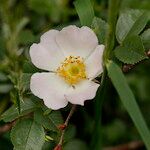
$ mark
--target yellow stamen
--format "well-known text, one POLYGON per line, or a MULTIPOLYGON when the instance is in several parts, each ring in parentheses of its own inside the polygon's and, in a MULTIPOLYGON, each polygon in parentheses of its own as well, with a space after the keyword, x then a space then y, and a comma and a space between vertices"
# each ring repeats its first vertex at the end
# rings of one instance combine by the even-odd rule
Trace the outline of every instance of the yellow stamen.
POLYGON ((66 58, 60 67, 58 67, 57 72, 58 75, 64 78, 65 81, 69 84, 73 85, 77 83, 83 79, 87 78, 86 77, 85 65, 82 58, 78 56, 79 57, 70 56, 66 58))

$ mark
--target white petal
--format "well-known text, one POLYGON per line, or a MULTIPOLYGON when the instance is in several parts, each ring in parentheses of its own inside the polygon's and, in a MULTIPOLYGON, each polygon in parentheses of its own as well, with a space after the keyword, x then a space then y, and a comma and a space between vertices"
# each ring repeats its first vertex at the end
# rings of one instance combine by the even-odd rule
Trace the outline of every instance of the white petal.
POLYGON ((92 79, 99 75, 99 74, 103 72, 103 68, 102 63, 103 59, 102 56, 103 58, 104 45, 98 45, 93 53, 87 58, 85 62, 86 66, 86 71, 88 78, 92 78, 92 79))
POLYGON ((63 54, 61 50, 60 51, 58 44, 57 46, 56 37, 58 33, 59 35, 59 31, 57 30, 52 30, 54 29, 50 30, 46 32, 42 35, 40 39, 40 43, 47 49, 50 50, 48 49, 53 49, 53 52, 56 48, 56 52, 58 49, 59 53, 63 54))
POLYGON ((63 101, 55 97, 51 98, 52 99, 48 98, 43 99, 44 103, 47 107, 51 109, 56 110, 66 107, 68 103, 68 101, 66 100, 63 101), (57 100, 60 101, 56 103, 57 100))
POLYGON ((80 84, 75 85, 75 88, 71 87, 68 89, 66 94, 65 95, 66 99, 70 102, 74 104, 84 105, 84 101, 87 100, 93 99, 95 97, 96 93, 97 90, 100 85, 89 80, 85 80, 79 83, 80 84))
POLYGON ((60 32, 56 30, 50 30, 41 36, 41 42, 38 44, 33 44, 30 48, 30 55, 32 63, 37 67, 41 69, 47 70, 49 71, 53 71, 57 69, 60 64, 65 58, 61 50, 58 46, 55 40, 56 35, 60 32))
POLYGON ((68 86, 63 79, 62 79, 55 74, 53 73, 36 73, 32 75, 30 83, 30 88, 33 94, 42 99, 43 99, 44 102, 46 106, 52 109, 57 109, 65 107, 67 105, 68 101, 65 99, 64 94, 65 93, 68 86))
POLYGON ((66 27, 61 30, 59 34, 57 34, 56 39, 57 42, 60 47, 63 51, 66 57, 71 55, 76 56, 80 56, 84 58, 86 58, 95 48, 98 44, 98 40, 94 32, 89 28, 85 26, 84 26, 81 28, 75 27, 77 26, 70 26, 66 27))

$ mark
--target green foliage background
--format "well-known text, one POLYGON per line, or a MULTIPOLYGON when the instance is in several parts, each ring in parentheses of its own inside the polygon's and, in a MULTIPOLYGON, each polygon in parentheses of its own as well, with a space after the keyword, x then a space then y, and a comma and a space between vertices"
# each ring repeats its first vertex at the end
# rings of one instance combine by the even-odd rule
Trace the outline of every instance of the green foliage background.
MULTIPOLYGON (((91 24, 91 26, 98 36, 100 42, 104 43, 105 35, 108 28, 107 20, 108 20, 108 0, 95 0, 91 1, 93 6, 96 18, 93 13, 88 14, 89 18, 84 20, 84 15, 78 17, 77 12, 80 14, 81 9, 77 10, 79 4, 83 10, 88 8, 88 4, 75 2, 76 10, 72 0, 1 0, 0 5, 0 87, 0 113, 1 117, 0 125, 2 126, 9 122, 11 122, 15 119, 17 119, 17 125, 13 128, 12 132, 0 133, 0 150, 9 150, 13 149, 12 142, 14 145, 16 150, 29 150, 31 148, 27 146, 34 145, 38 140, 40 144, 34 149, 51 150, 57 142, 60 135, 57 126, 62 123, 68 113, 70 106, 60 111, 53 111, 44 106, 42 102, 31 94, 29 87, 29 81, 33 72, 40 71, 31 64, 28 52, 30 47, 33 42, 38 42, 41 35, 49 29, 60 29, 67 25, 74 24, 78 26, 91 24), (29 128, 34 129, 29 132, 30 138, 33 138, 33 143, 26 143, 26 147, 20 147, 16 141, 22 135, 22 141, 24 141, 25 133, 29 128), (42 135, 39 138, 35 139, 38 135, 42 135), (79 17, 82 20, 80 25, 79 17), (35 131, 37 127, 38 132, 35 131)), ((144 53, 150 49, 150 21, 146 22, 142 29, 143 22, 149 17, 149 14, 143 19, 140 14, 135 21, 139 26, 139 35, 130 34, 135 33, 134 28, 130 31, 131 28, 127 26, 124 28, 125 32, 129 32, 128 37, 130 38, 123 37, 120 33, 119 20, 122 24, 125 19, 129 9, 136 9, 136 11, 150 10, 150 4, 149 0, 122 0, 119 12, 123 15, 123 22, 120 17, 117 25, 116 36, 116 46, 115 53, 111 54, 112 59, 121 66, 124 63, 134 64, 140 61, 132 70, 125 74, 127 81, 133 92, 148 125, 150 128, 150 91, 150 62, 144 53), (131 52, 135 53, 137 57, 132 57, 131 52), (133 44, 129 41, 134 41, 137 43, 133 44), (134 52, 130 47, 135 48, 134 52), (142 22, 140 27, 139 22, 142 22), (128 51, 123 50, 128 48, 128 51)), ((104 93, 105 97, 102 109, 102 126, 100 127, 103 140, 103 147, 112 146, 137 140, 142 140, 137 130, 131 120, 125 108, 122 104, 110 80, 108 80, 107 92, 104 93)), ((99 110, 98 105, 95 105, 96 97, 94 101, 88 101, 85 103, 85 107, 78 107, 65 134, 65 139, 64 150, 88 150, 92 142, 93 133, 95 121, 94 118, 95 110, 99 110)), ((100 76, 97 80, 101 80, 100 76)))

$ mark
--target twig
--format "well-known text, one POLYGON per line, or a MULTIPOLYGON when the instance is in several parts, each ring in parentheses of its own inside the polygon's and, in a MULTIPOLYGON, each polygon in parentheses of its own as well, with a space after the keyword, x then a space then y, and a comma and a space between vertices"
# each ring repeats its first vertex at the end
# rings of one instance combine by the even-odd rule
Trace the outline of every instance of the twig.
POLYGON ((66 120, 64 124, 65 128, 63 130, 60 138, 59 145, 62 145, 63 141, 63 139, 66 127, 68 126, 68 123, 76 108, 76 105, 73 105, 70 111, 66 120))
POLYGON ((0 126, 0 135, 12 129, 13 125, 14 127, 16 123, 19 119, 26 117, 28 117, 33 116, 33 112, 29 113, 23 116, 21 116, 9 123, 5 124, 2 126, 0 126))
POLYGON ((73 114, 76 108, 76 105, 73 105, 70 111, 66 120, 64 124, 59 126, 58 128, 62 130, 61 136, 58 144, 54 149, 55 150, 61 150, 61 145, 62 147, 64 137, 65 131, 68 125, 69 121, 73 114))
POLYGON ((13 121, 13 122, 5 124, 6 125, 0 126, 0 135, 10 130, 11 130, 11 129, 14 125, 16 121, 13 121))

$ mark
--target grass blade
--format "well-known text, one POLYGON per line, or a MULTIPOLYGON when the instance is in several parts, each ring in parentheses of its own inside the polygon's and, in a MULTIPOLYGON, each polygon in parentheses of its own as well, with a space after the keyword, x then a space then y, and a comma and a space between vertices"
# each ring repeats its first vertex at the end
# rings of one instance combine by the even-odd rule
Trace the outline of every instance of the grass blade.
POLYGON ((125 78, 121 70, 114 62, 110 61, 107 65, 108 74, 111 79, 113 84, 117 91, 124 106, 128 112, 134 123, 142 138, 144 142, 146 147, 147 147, 147 150, 150 150, 150 132, 148 128, 141 112, 133 94, 130 88, 127 83, 125 78))

